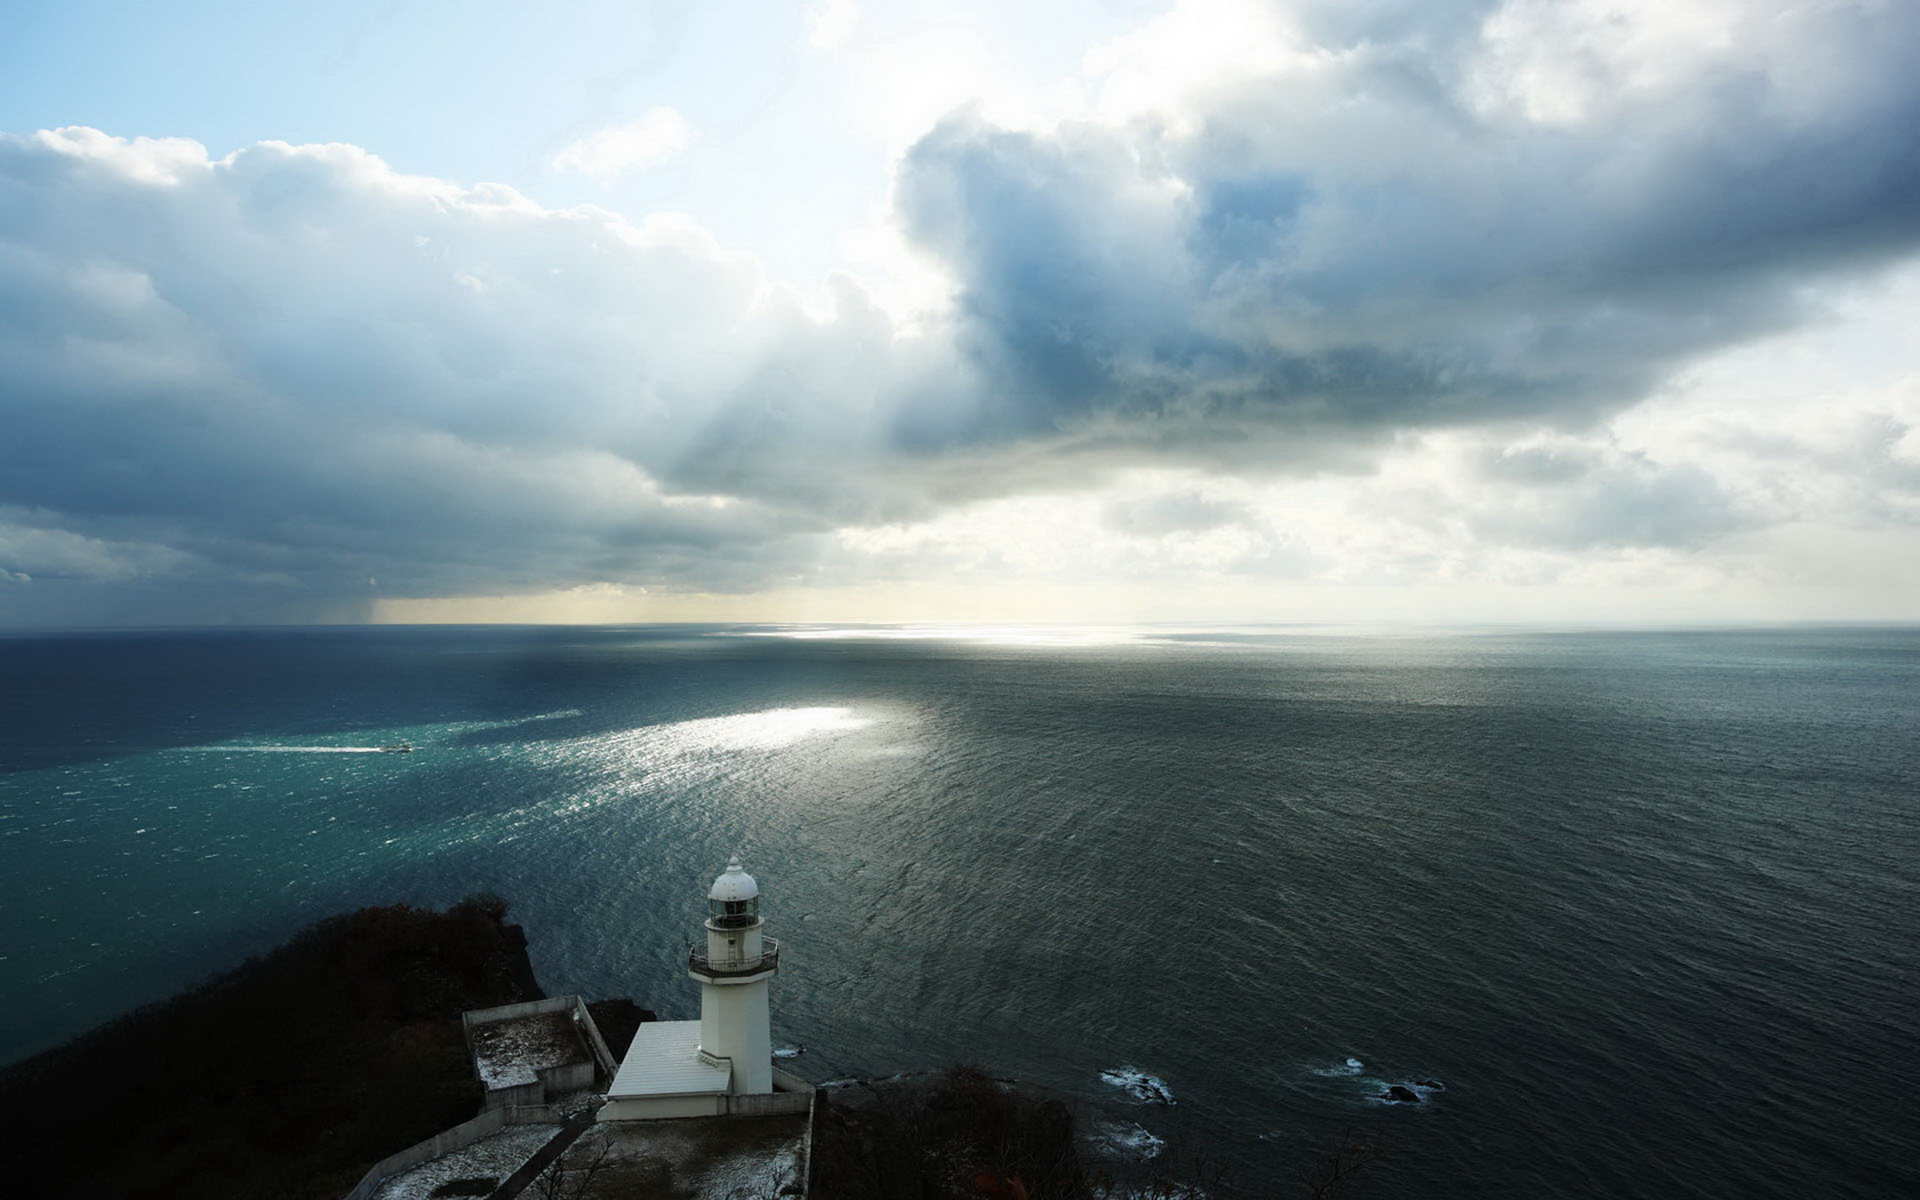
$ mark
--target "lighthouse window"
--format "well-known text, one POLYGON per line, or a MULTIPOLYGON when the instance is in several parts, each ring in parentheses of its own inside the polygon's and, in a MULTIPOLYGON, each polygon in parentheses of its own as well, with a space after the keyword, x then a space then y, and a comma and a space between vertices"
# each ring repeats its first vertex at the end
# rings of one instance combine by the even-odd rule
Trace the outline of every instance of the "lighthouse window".
POLYGON ((757 899, 739 900, 710 901, 710 917, 717 928, 738 928, 752 925, 757 919, 757 899))

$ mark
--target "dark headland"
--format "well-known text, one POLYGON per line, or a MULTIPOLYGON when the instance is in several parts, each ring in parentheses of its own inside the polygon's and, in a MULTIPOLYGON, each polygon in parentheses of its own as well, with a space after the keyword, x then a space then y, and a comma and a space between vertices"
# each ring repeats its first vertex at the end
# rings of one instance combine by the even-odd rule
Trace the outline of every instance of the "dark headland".
MULTIPOLYGON (((48 1200, 337 1200, 378 1160, 474 1116, 483 1099, 462 1039, 462 1012, 543 997, 528 960, 526 936, 497 897, 475 896, 442 912, 400 905, 370 908, 319 922, 277 949, 176 998, 143 1008, 0 1072, 0 1176, 6 1194, 48 1200)), ((814 1195, 845 1200, 998 1196, 1087 1200, 1116 1193, 1079 1158, 1069 1107, 962 1068, 926 1080, 847 1089, 821 1108, 814 1146, 814 1195)), ((651 1013, 628 1000, 605 1000, 589 1006, 616 1058, 651 1013)))
POLYGON ((75 1198, 282 1197, 294 1200, 343 1196, 374 1161, 474 1115, 482 1097, 465 1049, 459 1016, 467 1009, 540 998, 521 928, 504 922, 505 904, 477 896, 442 912, 401 906, 369 908, 319 922, 277 949, 174 999, 140 1009, 52 1050, 0 1070, 0 1127, 9 1131, 0 1154, 12 1194, 75 1198))

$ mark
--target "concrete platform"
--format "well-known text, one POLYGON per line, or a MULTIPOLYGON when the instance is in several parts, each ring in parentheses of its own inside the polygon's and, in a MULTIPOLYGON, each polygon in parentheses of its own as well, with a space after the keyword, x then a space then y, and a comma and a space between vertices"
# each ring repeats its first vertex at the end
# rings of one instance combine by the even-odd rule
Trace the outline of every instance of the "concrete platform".
POLYGON ((782 1197, 804 1197, 810 1145, 808 1113, 769 1116, 711 1118, 597 1123, 580 1136, 562 1159, 565 1194, 587 1200, 775 1200, 782 1197))

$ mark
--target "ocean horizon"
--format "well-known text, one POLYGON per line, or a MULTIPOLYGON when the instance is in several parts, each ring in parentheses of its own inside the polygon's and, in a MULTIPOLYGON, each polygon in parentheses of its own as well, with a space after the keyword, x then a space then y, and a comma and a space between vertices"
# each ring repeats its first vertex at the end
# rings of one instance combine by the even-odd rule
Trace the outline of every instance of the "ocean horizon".
POLYGON ((549 993, 632 997, 670 1019, 695 1015, 698 995, 679 967, 708 883, 735 852, 762 884, 767 930, 784 948, 772 995, 775 1042, 817 1083, 976 1064, 1072 1101, 1096 1156, 1205 1161, 1251 1196, 1288 1195, 1319 1144, 1358 1128, 1384 1145, 1379 1192, 1440 1196, 1891 1197, 1920 1193, 1920 1137, 1899 1099, 1920 1064, 1920 816, 1920 627, 1867 625, 1641 630, 1435 629, 714 625, 126 630, 0 634, 0 894, 6 912, 0 1061, 15 1061, 245 961, 321 917, 370 904, 446 905, 479 890, 506 897, 549 993))

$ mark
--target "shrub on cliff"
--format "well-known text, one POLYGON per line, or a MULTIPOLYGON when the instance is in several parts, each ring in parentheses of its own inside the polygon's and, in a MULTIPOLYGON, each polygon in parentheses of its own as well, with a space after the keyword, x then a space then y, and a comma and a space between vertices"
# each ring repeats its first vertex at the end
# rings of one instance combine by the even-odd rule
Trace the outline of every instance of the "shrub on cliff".
POLYGON ((463 1010, 538 998, 520 929, 504 924, 504 904, 466 902, 444 913, 396 904, 324 920, 282 946, 180 997, 136 1011, 67 1044, 0 1071, 0 1125, 10 1132, 0 1153, 0 1171, 21 1193, 121 1200, 167 1197, 331 1197, 342 1193, 376 1160, 474 1115, 480 1096, 466 1056, 459 1018, 463 1010))

